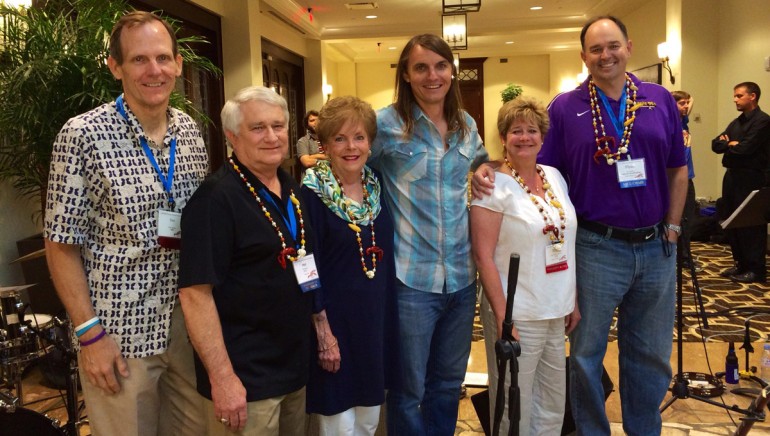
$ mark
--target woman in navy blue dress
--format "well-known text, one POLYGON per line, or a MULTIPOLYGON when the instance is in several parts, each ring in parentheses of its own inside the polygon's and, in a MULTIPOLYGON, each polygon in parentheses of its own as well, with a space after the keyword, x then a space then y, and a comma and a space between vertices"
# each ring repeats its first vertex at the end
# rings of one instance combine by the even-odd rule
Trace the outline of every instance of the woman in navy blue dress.
POLYGON ((370 105, 355 97, 341 97, 330 101, 320 111, 317 133, 329 158, 306 171, 302 189, 315 237, 314 253, 321 280, 321 289, 316 291, 313 317, 316 333, 317 363, 312 364, 307 390, 307 412, 319 415, 321 435, 373 435, 377 427, 385 390, 392 378, 388 371, 397 366, 389 363, 395 348, 391 342, 397 338, 396 308, 394 295, 393 224, 382 194, 379 178, 365 163, 369 155, 370 144, 376 135, 376 116, 370 105))

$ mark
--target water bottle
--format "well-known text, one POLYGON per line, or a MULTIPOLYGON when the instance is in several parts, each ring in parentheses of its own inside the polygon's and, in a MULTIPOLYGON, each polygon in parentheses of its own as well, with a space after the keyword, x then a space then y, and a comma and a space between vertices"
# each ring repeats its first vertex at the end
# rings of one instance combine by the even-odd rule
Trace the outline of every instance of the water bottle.
POLYGON ((762 357, 760 369, 760 378, 764 380, 765 382, 770 383, 770 343, 766 343, 764 346, 763 356, 762 357))
MULTIPOLYGON (((740 378, 738 366, 738 359, 735 353, 734 342, 730 341, 729 344, 729 349, 725 361, 725 382, 729 384, 737 384, 740 378)), ((770 353, 770 344, 765 346, 765 359, 770 357, 767 353, 770 353)), ((770 376, 770 366, 768 366, 768 376, 770 376)), ((763 360, 763 372, 765 369, 764 358, 763 360)), ((768 365, 770 365, 770 361, 768 361, 768 365)))

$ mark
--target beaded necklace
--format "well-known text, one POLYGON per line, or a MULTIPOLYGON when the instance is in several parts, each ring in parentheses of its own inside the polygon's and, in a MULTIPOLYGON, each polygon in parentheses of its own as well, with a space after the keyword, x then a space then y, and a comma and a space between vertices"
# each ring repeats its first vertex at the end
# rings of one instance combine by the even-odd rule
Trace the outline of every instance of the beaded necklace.
POLYGON ((299 202, 295 196, 293 190, 290 190, 290 199, 296 210, 299 219, 300 229, 300 247, 297 251, 292 247, 287 247, 283 234, 267 209, 262 199, 243 173, 240 170, 239 166, 233 160, 230 156, 229 162, 246 186, 261 208, 262 211, 270 223, 280 240, 282 249, 278 256, 278 261, 282 268, 286 269, 286 259, 292 262, 306 255, 305 244, 305 237, 304 222, 302 217, 302 213, 299 202))
MULTIPOLYGON (((376 272, 377 260, 382 258, 383 254, 383 250, 376 246, 374 219, 371 206, 369 203, 369 194, 366 187, 365 174, 362 169, 361 176, 361 182, 363 194, 363 204, 368 213, 371 232, 371 238, 372 246, 364 250, 360 233, 361 229, 355 222, 352 212, 349 212, 348 215, 352 222, 347 225, 355 232, 357 243, 359 248, 360 258, 362 269, 367 278, 374 279, 376 272), (365 256, 371 254, 372 262, 372 266, 371 271, 366 267, 365 256)), ((342 197, 346 198, 343 186, 338 176, 332 169, 332 173, 339 187, 342 197)))
POLYGON ((545 210, 544 206, 541 204, 523 179, 510 163, 506 157, 503 161, 511 171, 514 179, 530 197, 531 202, 538 210, 543 218, 545 225, 542 231, 544 235, 548 235, 552 244, 560 243, 564 243, 564 237, 566 226, 566 217, 563 207, 556 197, 546 177, 544 170, 538 165, 536 165, 537 174, 542 181, 544 193, 549 204, 557 209, 560 223, 557 228, 553 220, 545 210))
MULTIPOLYGON (((593 79, 589 80, 588 86, 593 125, 597 150, 593 157, 594 161, 598 164, 598 158, 603 155, 608 165, 612 165, 624 155, 628 153, 630 142, 631 133, 635 119, 634 113, 637 109, 636 100, 638 88, 634 85, 627 73, 626 76, 626 107, 620 144, 615 152, 611 151, 615 144, 615 138, 606 134, 597 95, 597 91, 593 79), (600 137, 599 127, 602 131, 600 137)), ((612 110, 608 106, 607 110, 612 110)))

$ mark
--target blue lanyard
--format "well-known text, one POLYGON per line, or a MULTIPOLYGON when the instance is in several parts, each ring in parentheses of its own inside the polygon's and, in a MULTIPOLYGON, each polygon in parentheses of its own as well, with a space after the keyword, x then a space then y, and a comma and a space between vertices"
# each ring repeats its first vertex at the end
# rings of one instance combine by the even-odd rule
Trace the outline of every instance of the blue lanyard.
POLYGON ((623 122, 624 123, 626 107, 626 90, 624 86, 620 99, 620 106, 618 116, 613 111, 606 96, 602 90, 596 87, 596 90, 601 99, 603 105, 610 118, 611 121, 617 133, 618 137, 622 137, 624 128, 623 122))
MULTIPOLYGON (((286 217, 283 213, 279 213, 291 235, 293 240, 296 246, 297 242, 296 235, 297 235, 296 224, 296 218, 294 209, 292 201, 288 200, 286 206, 288 221, 286 217)), ((280 212, 283 210, 276 204, 271 194, 264 188, 260 188, 259 192, 261 197, 264 198, 268 201, 280 212)))
MULTIPOLYGON (((145 154, 155 170, 167 195, 170 208, 173 210, 175 201, 174 200, 172 190, 175 164, 176 146, 176 137, 172 138, 170 144, 170 159, 168 175, 164 175, 149 147, 146 137, 140 135, 139 140, 145 154)), ((130 121, 123 105, 123 94, 116 99, 116 105, 118 113, 131 125, 130 121)))

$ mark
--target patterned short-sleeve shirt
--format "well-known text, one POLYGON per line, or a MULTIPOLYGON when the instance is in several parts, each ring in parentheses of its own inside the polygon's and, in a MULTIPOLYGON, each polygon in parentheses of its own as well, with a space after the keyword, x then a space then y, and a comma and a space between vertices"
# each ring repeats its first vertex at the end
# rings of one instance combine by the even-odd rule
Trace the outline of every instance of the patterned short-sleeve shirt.
MULTIPOLYGON (((106 330, 118 342, 124 357, 139 358, 162 353, 166 350, 171 315, 178 293, 177 282, 179 251, 160 247, 157 241, 157 216, 160 209, 168 209, 168 198, 158 175, 139 142, 144 133, 140 124, 126 104, 125 119, 117 110, 113 101, 71 119, 62 128, 54 144, 48 188, 45 221, 45 237, 54 242, 80 245, 92 303, 106 330)), ((149 147, 164 175, 168 174, 172 138, 176 138, 176 155, 172 189, 176 212, 180 212, 206 175, 208 168, 208 157, 198 127, 189 116, 171 107, 168 111, 169 125, 163 144, 149 147)))

